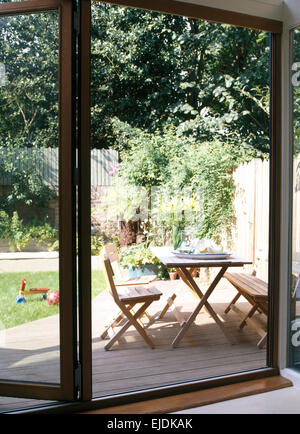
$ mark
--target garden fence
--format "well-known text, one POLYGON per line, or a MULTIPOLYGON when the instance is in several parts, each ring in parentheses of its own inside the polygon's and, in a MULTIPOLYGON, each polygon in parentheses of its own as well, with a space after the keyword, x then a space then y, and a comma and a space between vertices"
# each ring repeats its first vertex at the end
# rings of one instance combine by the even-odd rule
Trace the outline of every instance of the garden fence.
MULTIPOLYGON (((235 215, 236 219, 233 231, 232 250, 238 255, 252 261, 255 266, 248 266, 249 271, 256 270, 257 276, 268 282, 269 217, 269 161, 264 161, 259 159, 255 159, 247 164, 240 165, 234 172, 234 180, 236 188, 234 201, 235 215)), ((294 159, 293 194, 293 220, 294 224, 293 237, 293 259, 299 261, 300 259, 300 225, 294 223, 299 222, 300 216, 300 157, 294 159)))
MULTIPOLYGON (((268 281, 269 218, 269 160, 254 159, 248 163, 240 165, 234 172, 233 176, 235 184, 235 195, 234 199, 235 219, 232 232, 232 239, 229 245, 231 250, 237 255, 252 261, 253 265, 246 267, 250 273, 255 268, 258 277, 268 281)), ((47 185, 58 186, 58 148, 23 148, 21 153, 17 149, 15 156, 10 153, 10 158, 18 168, 23 169, 31 168, 38 171, 47 185)), ((106 149, 92 149, 91 154, 91 183, 98 195, 102 192, 101 187, 111 186, 112 178, 109 173, 118 161, 118 151, 106 149)), ((300 217, 300 156, 294 160, 293 210, 293 222, 299 221, 300 217)), ((296 225, 293 234, 293 251, 300 256, 300 225, 296 225)), ((0 171, 0 186, 10 186, 14 180, 9 175, 5 176, 0 171)), ((7 149, 0 147, 0 160, 7 157, 7 149)))
POLYGON ((235 217, 236 218, 232 233, 233 240, 232 241, 234 253, 239 256, 252 261, 253 265, 245 267, 251 271, 255 269, 258 277, 268 282, 269 231, 269 160, 254 159, 248 163, 240 165, 234 172, 234 180, 236 188, 234 201, 235 217))
MULTIPOLYGON (((34 170, 42 176, 44 182, 49 185, 56 186, 58 185, 59 157, 58 148, 19 148, 15 150, 10 150, 8 155, 7 148, 0 148, 0 163, 2 158, 8 161, 16 167, 21 170, 34 170)), ((109 173, 113 167, 118 161, 118 152, 110 149, 93 149, 91 152, 91 178, 92 186, 110 186, 112 179, 109 173)), ((8 175, 4 175, 0 173, 0 185, 4 186, 11 185, 13 181, 12 177, 8 175)))

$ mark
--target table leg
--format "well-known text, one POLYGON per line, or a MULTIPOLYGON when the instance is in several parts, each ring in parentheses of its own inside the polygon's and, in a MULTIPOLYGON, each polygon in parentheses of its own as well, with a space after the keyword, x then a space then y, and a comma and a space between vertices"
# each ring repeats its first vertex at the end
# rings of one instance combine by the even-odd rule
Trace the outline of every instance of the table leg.
POLYGON ((187 331, 192 324, 203 307, 205 306, 207 310, 212 317, 226 335, 227 339, 228 336, 224 329, 223 325, 219 318, 210 305, 207 300, 223 276, 229 266, 223 266, 205 293, 203 294, 194 280, 185 267, 181 267, 179 274, 184 277, 183 281, 188 282, 188 286, 192 288, 194 292, 198 294, 200 301, 196 308, 189 317, 186 323, 182 328, 173 341, 172 346, 176 347, 184 336, 187 331))
MULTIPOLYGON (((188 270, 190 269, 182 269, 178 268, 176 269, 181 279, 189 288, 194 296, 201 299, 203 296, 203 294, 197 284, 197 289, 190 281, 190 279, 191 277, 194 283, 194 277, 193 273, 188 270)), ((209 316, 211 316, 208 311, 206 307, 204 306, 205 313, 209 316)))
POLYGON ((258 347, 258 348, 262 349, 264 346, 266 344, 268 335, 267 332, 266 332, 262 338, 260 340, 257 345, 258 347))

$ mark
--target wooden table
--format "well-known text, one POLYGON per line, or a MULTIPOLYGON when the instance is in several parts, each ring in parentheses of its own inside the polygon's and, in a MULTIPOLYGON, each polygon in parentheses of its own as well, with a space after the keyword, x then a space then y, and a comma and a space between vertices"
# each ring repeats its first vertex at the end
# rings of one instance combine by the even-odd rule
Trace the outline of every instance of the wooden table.
POLYGON ((206 260, 180 258, 171 253, 172 249, 171 247, 153 247, 152 250, 153 254, 168 268, 175 268, 182 280, 197 298, 199 301, 195 309, 190 315, 188 319, 182 325, 181 329, 173 341, 171 346, 176 347, 184 336, 192 324, 203 307, 205 307, 210 316, 214 319, 229 341, 233 343, 231 338, 226 331, 221 320, 208 302, 208 298, 212 293, 228 268, 231 267, 240 267, 253 262, 233 256, 227 259, 217 260, 206 260), (192 275, 192 270, 200 267, 219 267, 220 270, 204 294, 200 289, 196 281, 192 275))

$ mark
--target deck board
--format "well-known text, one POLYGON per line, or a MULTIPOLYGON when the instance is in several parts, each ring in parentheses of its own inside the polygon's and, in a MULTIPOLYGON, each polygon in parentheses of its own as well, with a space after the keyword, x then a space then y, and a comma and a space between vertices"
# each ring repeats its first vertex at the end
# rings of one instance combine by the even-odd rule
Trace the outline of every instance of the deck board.
MULTIPOLYGON (((256 345, 259 337, 253 328, 246 326, 243 330, 239 329, 240 318, 234 312, 224 313, 226 306, 237 292, 223 278, 220 284, 208 300, 221 319, 227 331, 236 341, 235 345, 230 344, 212 318, 202 311, 177 348, 172 348, 171 343, 180 329, 180 325, 176 320, 173 313, 169 311, 164 318, 156 322, 146 329, 156 345, 156 349, 150 349, 133 327, 129 328, 123 338, 108 351, 103 350, 106 340, 100 340, 100 333, 115 306, 109 293, 103 292, 93 301, 92 312, 93 397, 157 387, 262 368, 266 366, 266 351, 258 349, 256 345)), ((59 316, 54 316, 8 330, 6 334, 6 347, 0 349, 0 378, 32 381, 59 382, 59 316)), ((181 281, 154 282, 163 291, 163 299, 151 305, 150 314, 157 314, 169 296, 175 291, 178 295, 174 302, 184 316, 188 316, 197 302, 192 294, 181 281)), ((42 401, 9 398, 1 397, 0 402, 0 411, 42 404, 42 401)), ((249 305, 242 297, 237 304, 241 310, 248 311, 249 305)), ((258 320, 263 320, 263 315, 256 314, 258 320)))
MULTIPOLYGON (((146 330, 156 346, 155 350, 148 348, 133 328, 129 329, 120 342, 114 345, 110 351, 103 351, 104 342, 94 337, 93 354, 93 396, 103 396, 113 393, 120 393, 172 384, 249 370, 262 368, 266 366, 266 351, 257 349, 258 334, 251 328, 246 326, 242 332, 239 328, 240 318, 233 312, 224 315, 225 308, 235 294, 235 290, 223 280, 221 289, 216 290, 209 300, 213 307, 224 322, 224 327, 237 340, 235 345, 230 344, 212 318, 202 311, 177 349, 172 348, 171 343, 181 327, 170 310, 163 319, 156 322, 146 330)), ((177 293, 176 304, 184 316, 188 316, 195 305, 195 299, 192 293, 179 281, 173 282, 154 282, 162 291, 166 300, 174 291, 177 293)), ((150 307, 153 314, 165 303, 163 299, 150 307)), ((242 299, 238 306, 246 313, 250 305, 242 299)), ((96 304, 94 308, 94 316, 101 310, 96 304)), ((104 306, 109 304, 109 299, 105 300, 104 306)), ((97 325, 95 331, 97 337, 97 325)))

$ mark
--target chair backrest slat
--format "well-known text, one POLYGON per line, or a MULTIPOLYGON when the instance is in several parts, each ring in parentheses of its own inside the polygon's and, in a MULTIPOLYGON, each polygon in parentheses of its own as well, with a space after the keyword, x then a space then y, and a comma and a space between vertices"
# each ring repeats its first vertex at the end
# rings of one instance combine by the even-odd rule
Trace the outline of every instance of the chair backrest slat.
POLYGON ((108 256, 105 252, 102 251, 100 255, 104 273, 108 288, 116 303, 119 304, 120 301, 118 293, 116 287, 114 283, 113 271, 110 260, 108 256))
POLYGON ((110 244, 106 244, 103 248, 103 249, 105 253, 108 257, 110 259, 111 265, 115 274, 117 280, 121 280, 125 278, 126 278, 125 274, 121 267, 120 262, 120 258, 116 247, 115 244, 111 243, 110 244))

